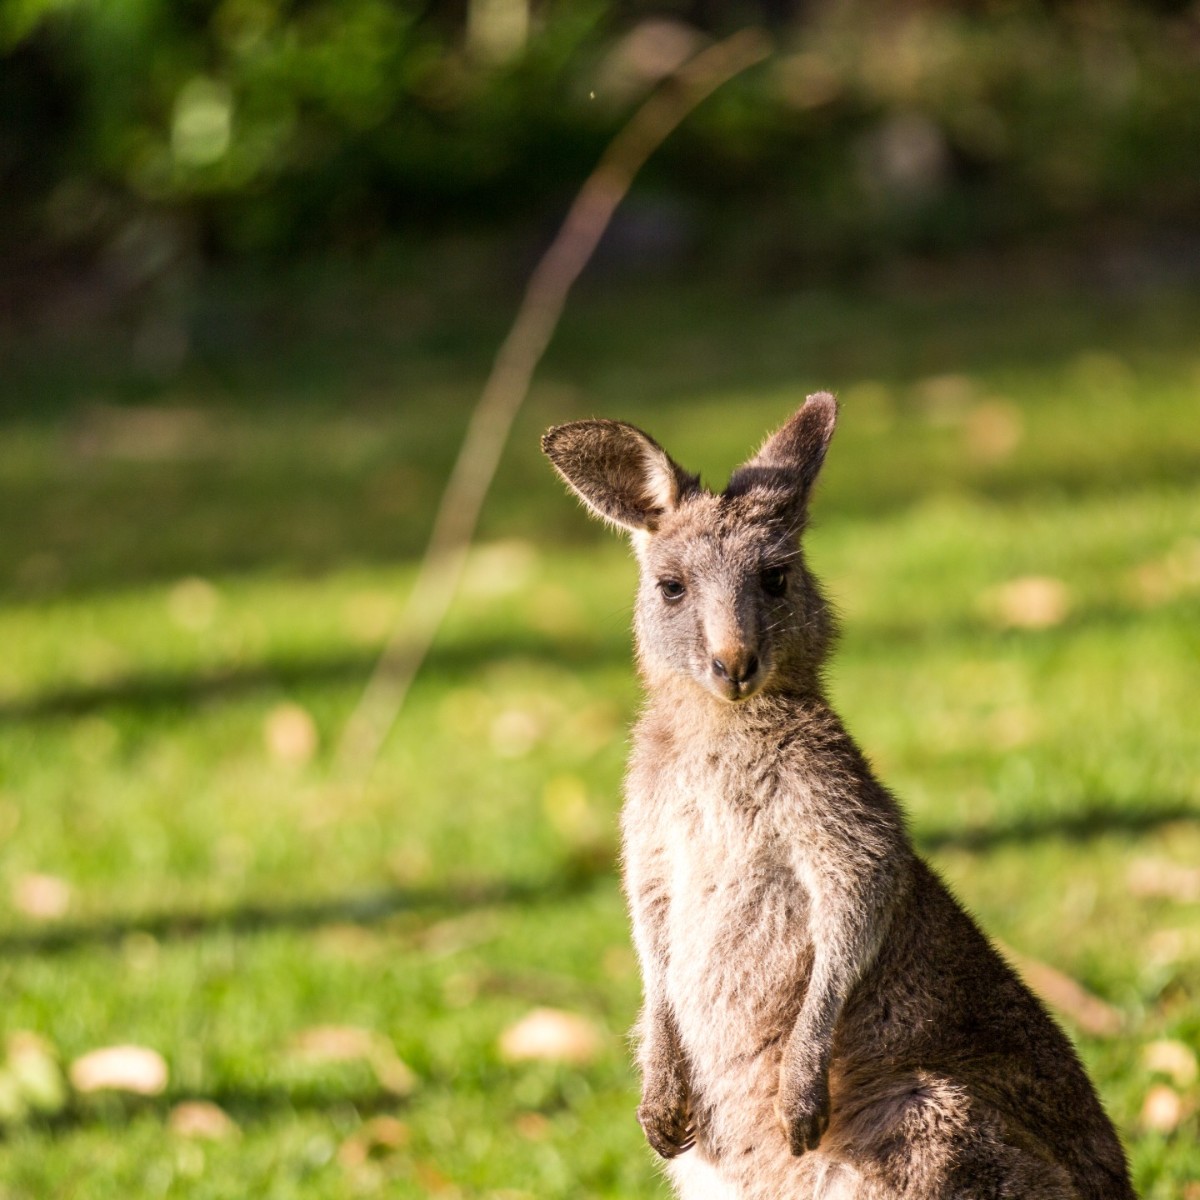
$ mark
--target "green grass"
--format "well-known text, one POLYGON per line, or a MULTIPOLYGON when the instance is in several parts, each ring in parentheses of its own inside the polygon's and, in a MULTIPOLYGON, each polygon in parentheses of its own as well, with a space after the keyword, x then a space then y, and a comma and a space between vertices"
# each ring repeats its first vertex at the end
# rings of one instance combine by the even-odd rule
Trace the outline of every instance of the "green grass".
POLYGON ((632 1114, 637 1101, 624 1038, 639 997, 613 858, 625 729, 638 702, 627 643, 633 569, 627 550, 588 522, 538 459, 535 436, 547 423, 595 413, 633 418, 716 481, 816 385, 840 390, 844 415, 817 502, 810 557, 845 617, 831 688, 850 727, 909 809, 916 837, 994 937, 1067 973, 1122 1011, 1124 1032, 1104 1039, 1073 1033, 1129 1148, 1142 1194, 1169 1200, 1200 1179, 1197 1083, 1179 1085, 1186 1116, 1173 1134, 1144 1130, 1145 1044, 1164 1037, 1200 1045, 1200 903, 1129 887, 1140 862, 1200 863, 1200 751, 1196 742, 1200 623, 1200 301, 1191 296, 752 295, 716 290, 593 288, 575 300, 506 454, 464 589, 366 791, 347 786, 331 769, 337 738, 408 587, 441 483, 509 307, 465 301, 450 283, 422 300, 317 277, 281 291, 216 291, 196 310, 192 364, 166 384, 138 374, 108 342, 15 346, 0 386, 0 972, 4 1032, 36 1031, 64 1065, 95 1047, 131 1042, 159 1050, 171 1070, 167 1093, 150 1099, 75 1095, 7 1123, 0 1146, 0 1197, 665 1196, 632 1114), (603 1032, 600 1054, 586 1067, 504 1062, 496 1040, 512 1022, 541 1004, 582 1013, 603 1032), (375 1030, 416 1075, 410 1096, 394 1096, 369 1061, 306 1063, 293 1049, 297 1034, 323 1024, 375 1030), (290 763, 267 749, 264 726, 288 703, 310 713, 320 740, 312 758, 290 763), (194 1142, 168 1128, 175 1104, 212 1099, 238 1123, 237 1138, 194 1142), (67 912, 40 920, 21 909, 22 882, 39 873, 70 885, 67 912), (1005 585, 1028 576, 1052 580, 1045 628, 1024 628, 1005 585), (406 1130, 363 1161, 353 1149, 377 1116, 398 1116, 406 1130))

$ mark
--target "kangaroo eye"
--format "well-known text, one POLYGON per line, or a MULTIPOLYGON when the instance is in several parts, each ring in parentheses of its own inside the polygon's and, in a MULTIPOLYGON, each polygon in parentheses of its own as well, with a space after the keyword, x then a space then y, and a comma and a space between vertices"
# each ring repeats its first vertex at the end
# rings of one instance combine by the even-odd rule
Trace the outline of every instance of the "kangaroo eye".
POLYGON ((664 599, 669 603, 675 603, 682 599, 687 589, 681 581, 674 579, 664 579, 659 581, 658 587, 664 599))
POLYGON ((786 595, 788 578, 786 569, 782 567, 772 567, 763 570, 760 577, 763 590, 767 595, 778 598, 786 595))

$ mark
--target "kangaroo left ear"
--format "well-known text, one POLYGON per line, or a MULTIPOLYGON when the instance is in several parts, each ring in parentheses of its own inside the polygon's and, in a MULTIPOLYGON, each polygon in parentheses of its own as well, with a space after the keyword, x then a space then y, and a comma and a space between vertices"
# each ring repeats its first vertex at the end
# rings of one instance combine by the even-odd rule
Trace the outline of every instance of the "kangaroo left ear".
POLYGON ((768 438, 760 450, 733 474, 724 493, 730 496, 742 495, 754 490, 774 499, 792 520, 802 520, 811 491, 823 463, 837 421, 837 401, 830 392, 818 392, 807 397, 804 404, 789 421, 768 438))
POLYGON ((699 489, 699 479, 678 466, 651 437, 630 424, 609 420, 586 420, 553 427, 542 438, 542 448, 562 478, 594 514, 629 532, 654 532, 664 514, 676 508, 682 498, 699 489))

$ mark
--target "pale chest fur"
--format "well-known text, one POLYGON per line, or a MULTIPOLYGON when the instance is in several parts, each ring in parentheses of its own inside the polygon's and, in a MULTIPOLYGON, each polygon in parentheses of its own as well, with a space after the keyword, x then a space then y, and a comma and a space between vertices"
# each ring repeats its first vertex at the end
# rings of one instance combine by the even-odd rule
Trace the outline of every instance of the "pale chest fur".
POLYGON ((679 749, 659 737, 637 739, 627 789, 626 837, 649 838, 657 848, 666 941, 665 984, 684 1044, 700 1071, 760 1052, 790 1029, 801 1002, 811 958, 808 925, 808 897, 795 872, 794 828, 785 833, 777 815, 791 798, 781 794, 778 775, 765 768, 753 748, 710 747, 705 751, 679 749))

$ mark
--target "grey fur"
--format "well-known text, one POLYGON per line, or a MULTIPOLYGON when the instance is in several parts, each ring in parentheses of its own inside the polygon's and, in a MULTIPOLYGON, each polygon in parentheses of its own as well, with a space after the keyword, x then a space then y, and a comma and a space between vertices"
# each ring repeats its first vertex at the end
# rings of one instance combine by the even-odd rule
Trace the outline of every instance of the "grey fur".
POLYGON ((1133 1195, 1123 1150, 1068 1040, 913 849, 896 802, 872 771, 825 698, 821 672, 835 633, 830 612, 798 546, 809 496, 837 419, 834 397, 819 392, 735 474, 723 495, 705 491, 644 433, 615 421, 580 422, 551 429, 542 445, 559 473, 596 513, 633 532, 641 573, 635 620, 639 664, 649 695, 637 728, 622 819, 624 879, 645 989, 638 1029, 643 1092, 638 1118, 684 1200, 1129 1200, 1133 1195))

